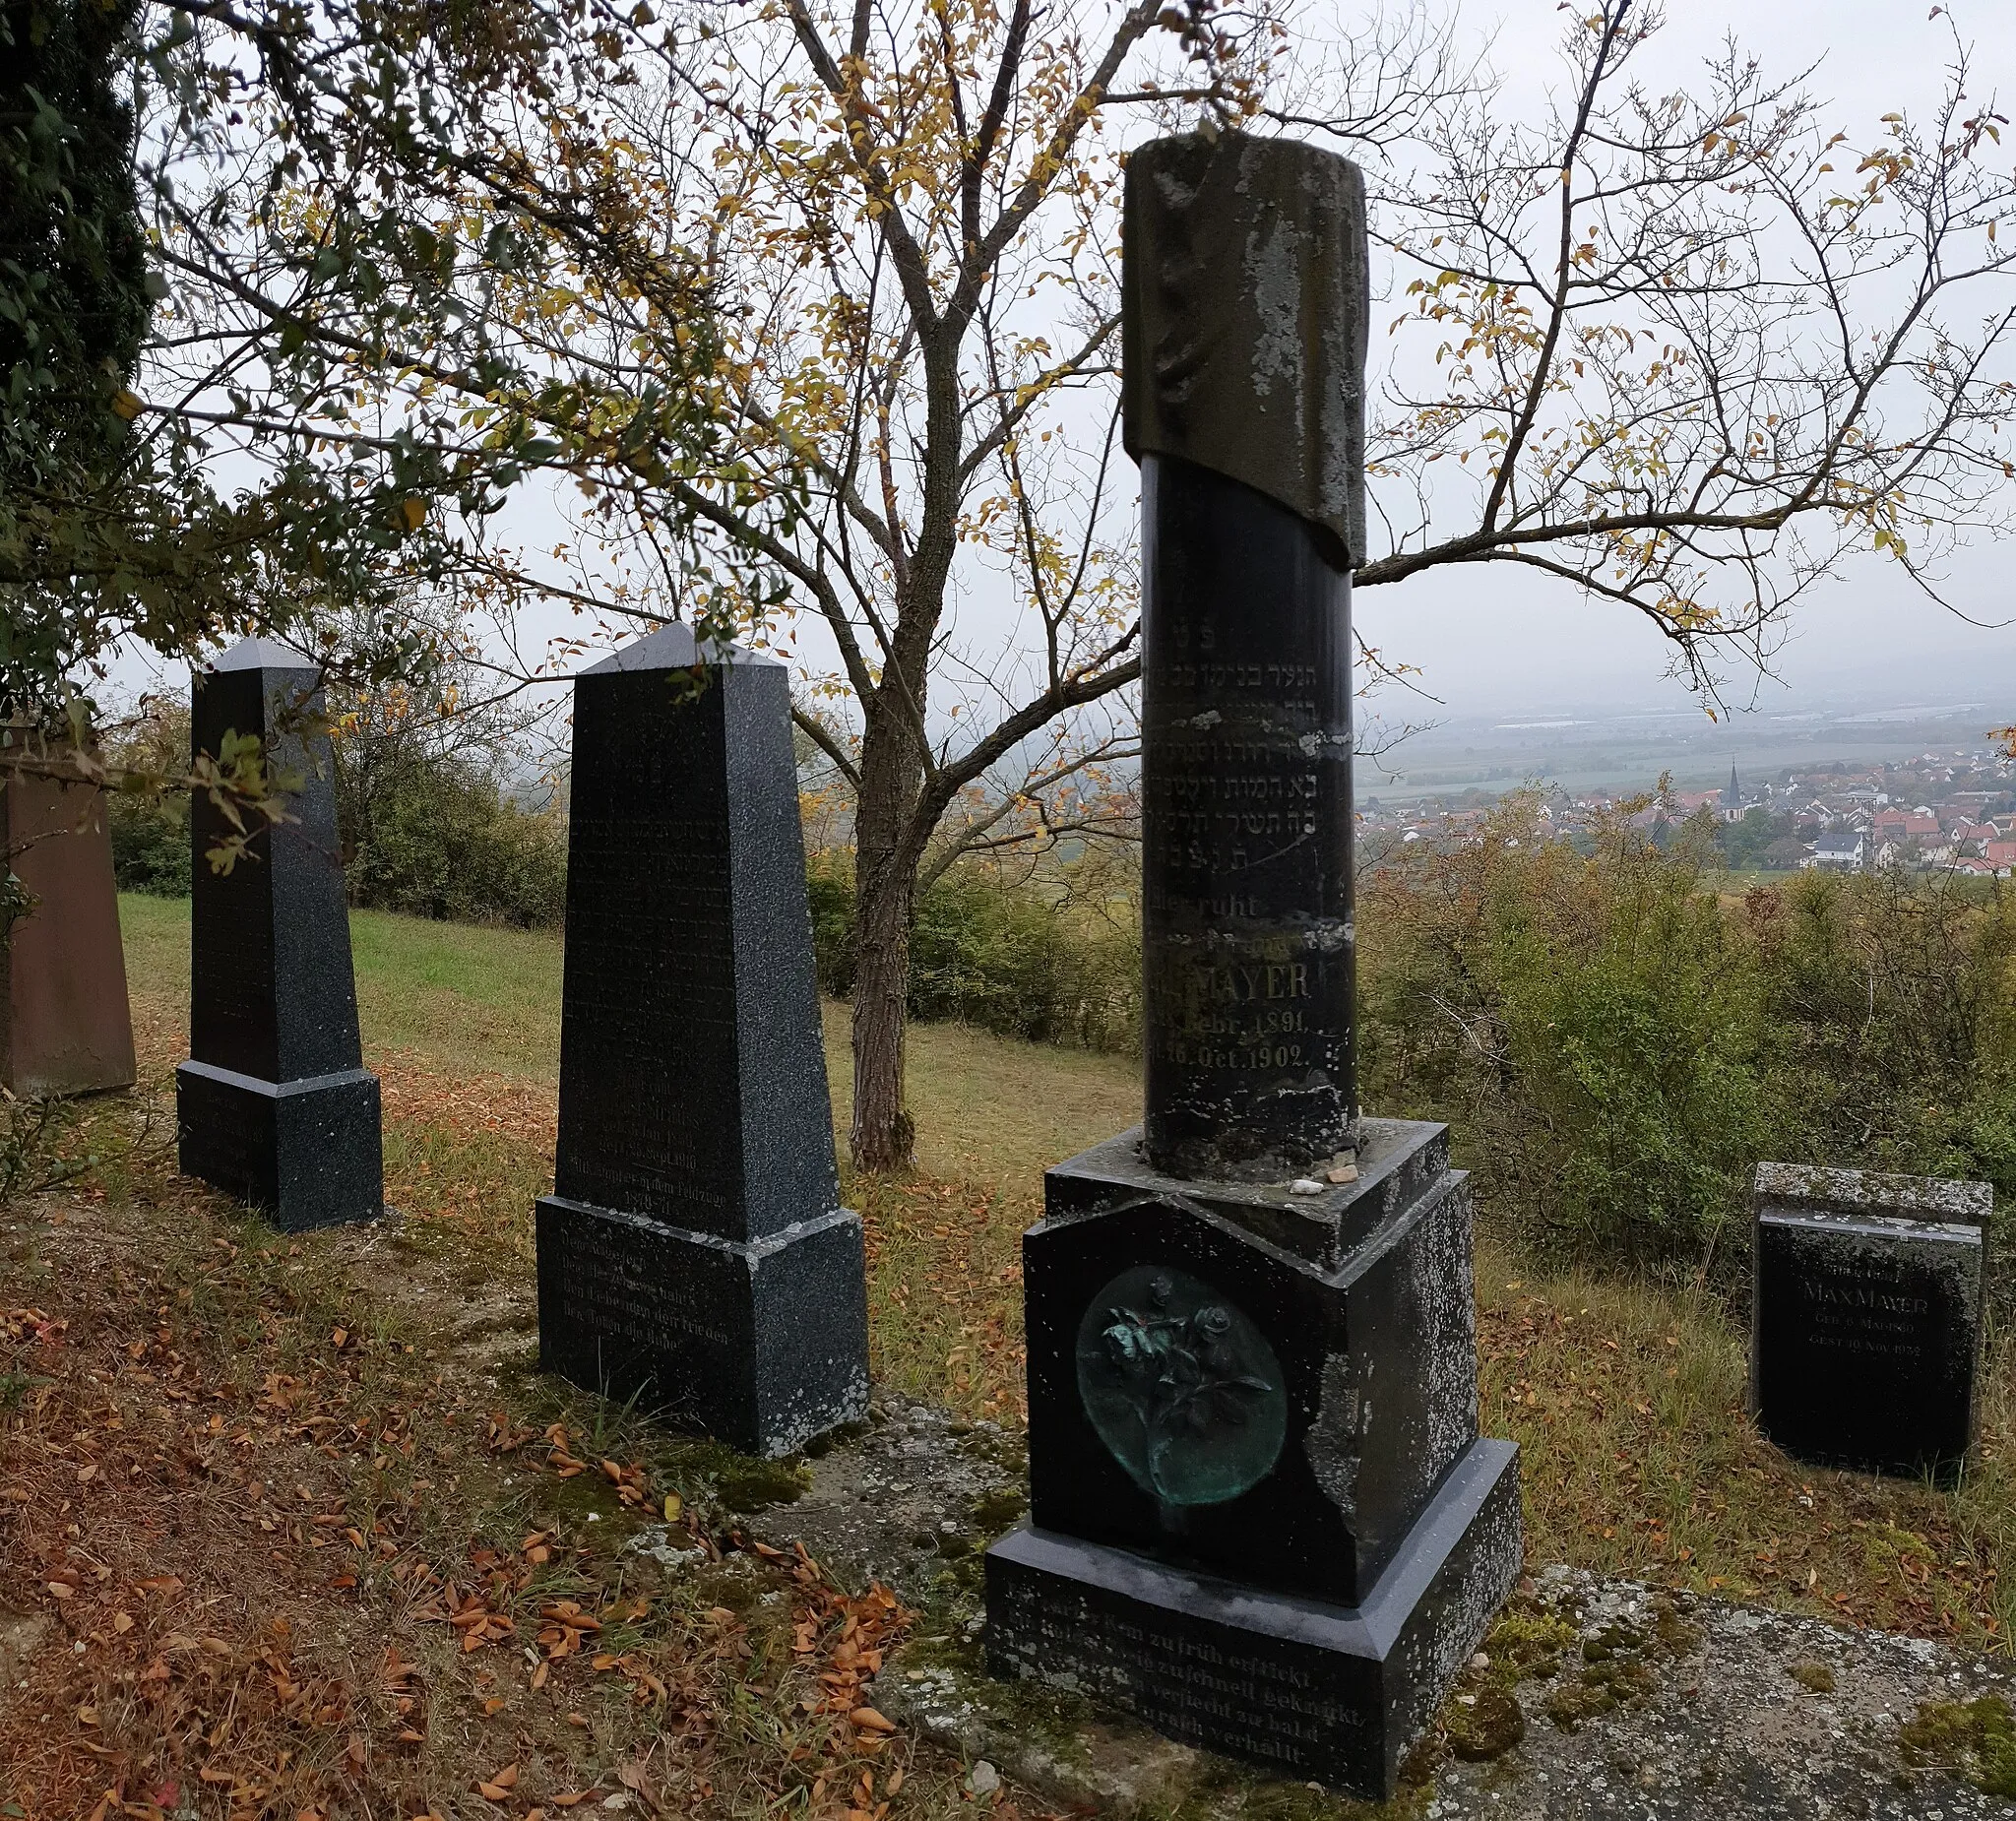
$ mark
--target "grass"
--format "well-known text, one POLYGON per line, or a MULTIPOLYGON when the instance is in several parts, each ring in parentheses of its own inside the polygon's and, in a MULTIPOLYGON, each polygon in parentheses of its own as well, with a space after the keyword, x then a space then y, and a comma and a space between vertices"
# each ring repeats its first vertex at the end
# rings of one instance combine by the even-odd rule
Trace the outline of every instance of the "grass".
MULTIPOLYGON (((902 1616, 797 1563, 735 1547, 718 1462, 529 1371, 531 1203, 550 1180, 560 965, 556 937, 356 915, 353 936, 367 1059, 386 1083, 388 1196, 409 1218, 396 1234, 326 1233, 287 1243, 174 1172, 161 1112, 185 1038, 187 906, 121 901, 144 1076, 141 1095, 73 1108, 58 1151, 92 1165, 73 1187, 0 1208, 0 1609, 43 1615, 74 1648, 39 1651, 29 1692, 0 1703, 0 1760, 40 1807, 0 1787, 34 1821, 119 1815, 529 1814, 588 1788, 636 1794, 640 1811, 896 1821, 971 1811, 951 1761, 852 1721, 865 1646, 900 1635, 902 1616), (697 1581, 640 1590, 614 1544, 671 1493, 693 1543, 722 1553, 697 1581)), ((1522 1443, 1530 1561, 1557 1561, 1998 1650, 2009 1648, 2016 1512, 2007 1358, 1988 1374, 1981 1466, 1958 1492, 1799 1468, 1763 1443, 1743 1417, 1743 1335, 1715 1300, 1591 1278, 1536 1277, 1492 1239, 1486 1208, 1476 1261, 1483 1428, 1522 1443)), ((910 1081, 922 1140, 914 1173, 846 1184, 869 1230, 873 1365, 879 1383, 1015 1423, 1023 1412, 1018 1234, 1040 1212, 1041 1168, 1135 1119, 1139 1086, 1127 1063, 930 1026, 913 1032, 910 1081)), ((847 1093, 845 1010, 828 1007, 827 1041, 836 1100, 847 1093)))
MULTIPOLYGON (((870 1310, 878 1381, 980 1414, 1020 1414, 1022 1395, 1019 1232, 1040 1216, 1042 1169, 1139 1118, 1138 1074, 1129 1060, 1043 1048, 952 1025, 915 1027, 910 1042, 911 1095, 919 1132, 918 1170, 912 1178, 843 1184, 863 1215, 874 1265, 870 1310)), ((562 947, 558 933, 460 926, 361 910, 350 917, 365 1058, 385 1085, 387 1200, 416 1222, 425 1239, 464 1254, 532 1261, 532 1202, 551 1184, 562 947)), ((163 1068, 185 1049, 188 902, 127 896, 120 903, 141 1047, 163 1068)), ((842 1154, 851 1076, 846 1006, 825 1007, 826 1053, 842 1154)))
MULTIPOLYGON (((1531 1556, 2002 1649, 2016 1631, 2016 1576, 2000 1572, 2016 1547, 2016 1415, 2006 1352, 1986 1372, 1982 1463, 1959 1492, 1799 1467, 1761 1441, 1744 1414, 1745 1336, 1718 1301, 1640 1285, 1534 1275, 1494 1240, 1485 1207, 1477 1257, 1483 1426, 1522 1443, 1531 1556)), ((873 1363, 879 1382, 976 1413, 1018 1418, 1023 1405, 1018 1234, 1040 1214, 1040 1170, 1139 1117, 1138 1077, 1126 1059, 1040 1048, 954 1026, 919 1026, 911 1033, 910 1087, 919 1130, 919 1168, 910 1177, 848 1184, 869 1226, 873 1363)), ((507 1257, 520 1273, 531 1256, 529 1209, 549 1168, 559 972, 557 936, 445 926, 366 913, 352 919, 367 1055, 387 1078, 392 1197, 457 1252, 507 1257)), ((186 906, 124 900, 136 1001, 183 991, 186 906)), ((843 1133, 849 1073, 844 1007, 827 1007, 826 1038, 837 1119, 843 1133)))

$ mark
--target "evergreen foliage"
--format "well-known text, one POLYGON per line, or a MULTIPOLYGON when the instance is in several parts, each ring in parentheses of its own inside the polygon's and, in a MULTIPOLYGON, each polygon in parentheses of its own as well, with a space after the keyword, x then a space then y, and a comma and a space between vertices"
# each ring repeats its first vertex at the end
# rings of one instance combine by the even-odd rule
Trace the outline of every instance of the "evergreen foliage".
POLYGON ((8 608, 0 617, 0 699, 16 714, 56 708, 63 668, 91 641, 78 637, 80 606, 47 571, 58 528, 22 514, 23 503, 67 494, 83 509, 105 492, 131 435, 126 387, 138 359, 151 309, 146 254, 133 165, 134 116, 128 93, 131 36, 139 0, 6 0, 0 7, 0 63, 8 72, 0 100, 0 522, 35 547, 0 568, 8 608))

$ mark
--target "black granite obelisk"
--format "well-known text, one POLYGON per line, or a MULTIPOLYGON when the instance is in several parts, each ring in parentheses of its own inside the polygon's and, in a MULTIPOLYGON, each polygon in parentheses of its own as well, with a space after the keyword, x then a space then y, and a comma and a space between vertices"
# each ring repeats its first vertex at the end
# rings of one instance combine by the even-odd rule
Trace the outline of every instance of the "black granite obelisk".
POLYGON ((1030 1401, 1031 1521, 987 1553, 988 1657, 996 1673, 1060 1681, 1135 1713, 1170 1735, 1360 1794, 1391 1795, 1401 1761, 1518 1575, 1522 1549, 1516 1449, 1479 1437, 1469 1195, 1441 1126, 1359 1117, 1354 1070, 1349 572, 1363 555, 1362 375, 1367 303, 1362 181, 1348 161, 1303 146, 1228 134, 1158 141, 1133 155, 1127 174, 1124 342, 1126 440, 1143 472, 1144 956, 1147 1058, 1145 1124, 1047 1172, 1045 1217, 1024 1239, 1030 1401))
POLYGON ((859 1218, 840 1205, 813 957, 786 668, 737 648, 703 653, 688 627, 667 625, 586 671, 576 682, 556 1191, 536 1208, 540 1344, 544 1368, 757 1454, 780 1456, 866 1410, 865 1254, 859 1218))
POLYGON ((247 639, 194 676, 193 748, 217 759, 228 734, 258 736, 267 767, 286 789, 286 819, 272 827, 250 818, 251 840, 226 873, 214 868, 208 855, 232 830, 221 809, 202 790, 193 797, 191 1056, 176 1072, 180 1168, 261 1208, 284 1231, 375 1218, 383 1211, 379 1084, 362 1065, 329 740, 321 725, 320 671, 299 654, 266 641, 247 639))

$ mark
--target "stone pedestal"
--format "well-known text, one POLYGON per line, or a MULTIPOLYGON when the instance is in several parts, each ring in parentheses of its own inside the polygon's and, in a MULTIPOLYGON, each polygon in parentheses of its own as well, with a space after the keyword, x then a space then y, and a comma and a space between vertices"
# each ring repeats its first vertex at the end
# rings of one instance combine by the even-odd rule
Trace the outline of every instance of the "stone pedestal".
POLYGON ((1464 1455, 1362 1601, 1348 1605, 1276 1593, 1035 1528, 1013 1532, 987 1555, 988 1662, 993 1673, 1060 1682, 1140 1718, 1169 1737, 1258 1763, 1286 1778, 1368 1793, 1391 1793, 1407 1747, 1432 1717, 1447 1687, 1471 1656, 1519 1572, 1521 1534, 1516 1449, 1509 1442, 1478 1441, 1464 1455))
POLYGON ((866 1411, 864 1249, 858 1218, 840 1206, 807 904, 787 675, 782 665, 733 649, 704 660, 688 628, 667 626, 586 672, 576 685, 556 1190, 537 1209, 541 1362, 545 1368, 758 1454, 782 1455, 866 1411))
POLYGON ((194 677, 193 745, 215 756, 228 732, 261 736, 268 766, 289 786, 286 822, 258 830, 227 874, 213 869, 207 854, 229 830, 221 810, 201 791, 193 799, 191 1058, 176 1071, 180 1167, 262 1209, 283 1231, 377 1218, 383 1208, 378 1080, 363 1069, 329 745, 320 723, 319 672, 299 655, 269 642, 247 639, 194 677))
POLYGON ((1520 1572, 1517 1451, 1479 1437, 1469 1195, 1440 1126, 1360 1119, 1354 1084, 1350 570, 1363 556, 1361 385, 1366 300, 1362 187, 1354 166, 1309 148, 1228 135, 1156 142, 1129 161, 1126 215, 1125 438, 1143 478, 1144 1125, 1048 1171, 1044 1220, 1024 1236, 1032 1519, 987 1554, 988 1659, 997 1673, 1052 1679, 1128 1709, 1173 1736, 1360 1794, 1390 1797, 1402 1758, 1520 1572))
POLYGON ((1521 1567, 1516 1450, 1479 1438, 1467 1179, 1447 1166, 1446 1127, 1364 1120, 1358 1180, 1307 1197, 1281 1185, 1192 1183, 1154 1171, 1131 1132, 1047 1173, 1045 1218, 1024 1240, 1029 1331, 1031 1525, 989 1553, 989 1654, 998 1671, 1072 1678, 1178 1736, 1362 1793, 1388 1793, 1402 1751, 1477 1643, 1521 1567))
MULTIPOLYGON (((136 1066, 111 851, 99 788, 18 772, 0 776, 0 864, 9 865, 38 903, 0 945, 0 1084, 18 1098, 69 1096, 132 1086, 136 1066)), ((53 749, 51 760, 63 764, 62 749, 53 749)))
POLYGON ((1952 1482, 1961 1472, 1975 1440, 1983 1319, 1983 1235, 1993 1207, 1990 1184, 1765 1162, 1756 1175, 1750 1403, 1761 1431, 1785 1452, 1819 1464, 1952 1482))

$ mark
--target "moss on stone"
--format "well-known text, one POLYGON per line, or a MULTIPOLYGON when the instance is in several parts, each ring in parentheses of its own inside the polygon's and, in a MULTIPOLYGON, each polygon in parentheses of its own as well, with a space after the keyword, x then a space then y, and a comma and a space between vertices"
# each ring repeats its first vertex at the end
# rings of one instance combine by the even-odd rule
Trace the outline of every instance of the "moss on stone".
POLYGON ((1826 1694, 1834 1692, 1836 1684, 1832 1669, 1825 1664, 1812 1660, 1802 1660, 1788 1665, 1788 1673, 1804 1688, 1815 1694, 1826 1694))
POLYGON ((1699 1628, 1687 1622, 1670 1597, 1662 1596, 1654 1601, 1654 1625, 1646 1654, 1664 1660, 1673 1660, 1690 1654, 1702 1644, 1702 1634, 1699 1628))
POLYGON ((701 1570, 694 1576, 692 1604, 700 1608, 717 1606, 745 1617, 758 1608, 764 1589, 747 1558, 731 1557, 701 1570))
POLYGON ((1643 1699, 1651 1693, 1656 1682, 1652 1670, 1636 1657, 1614 1657, 1589 1664, 1575 1680, 1564 1683, 1550 1694, 1545 1708, 1549 1718, 1564 1731, 1574 1732, 1587 1721, 1611 1712, 1626 1703, 1643 1699))
POLYGON ((1191 1785, 1170 1802, 1142 1805, 1142 1821, 1220 1821, 1234 1814, 1241 1821, 1422 1821, 1433 1792, 1432 1781, 1415 1778, 1403 1766, 1400 1790, 1390 1802, 1372 1803, 1345 1798, 1300 1782, 1281 1780, 1219 1758, 1205 1758, 1191 1785))
POLYGON ((977 1497, 969 1508, 970 1521, 978 1532, 990 1538, 1003 1534, 1014 1525, 1028 1508, 1027 1491, 1022 1485, 1001 1485, 977 1497))
POLYGON ((1504 1687, 1486 1684, 1465 1705, 1461 1699, 1451 1704, 1443 1718, 1448 1746, 1458 1758, 1473 1762, 1491 1761, 1522 1741, 1526 1732, 1525 1716, 1517 1698, 1504 1687))
POLYGON ((912 1669, 941 1669, 963 1678, 981 1678, 989 1689, 1006 1685, 985 1679, 983 1649, 977 1639, 968 1637, 962 1628, 957 1630, 918 1629, 907 1640, 883 1673, 899 1673, 912 1669))
POLYGON ((804 1461, 794 1456, 773 1461, 745 1455, 716 1440, 679 1442, 666 1449, 661 1459, 664 1473, 687 1488, 705 1481, 720 1504, 731 1513, 753 1515, 778 1505, 795 1503, 811 1486, 811 1471, 804 1461))
POLYGON ((864 1419, 842 1424, 815 1437, 806 1443, 802 1453, 807 1460, 821 1459, 837 1446, 853 1442, 867 1433, 870 1426, 864 1419))
POLYGON ((1481 1646, 1490 1663, 1489 1678, 1507 1689, 1529 1679, 1546 1679, 1558 1673, 1564 1653, 1574 1645, 1578 1633, 1570 1622, 1526 1597, 1516 1596, 1501 1612, 1481 1646))
POLYGON ((1926 1703, 1899 1729, 1898 1746, 1908 1766, 1937 1766, 1965 1774, 1987 1794, 2016 1798, 2016 1718, 2005 1698, 1992 1692, 1966 1703, 1926 1703))
POLYGON ((1626 1626, 1614 1624, 1605 1627, 1584 1641, 1581 1655, 1587 1664, 1608 1664, 1621 1655, 1636 1655, 1642 1652, 1646 1641, 1644 1635, 1626 1626))

